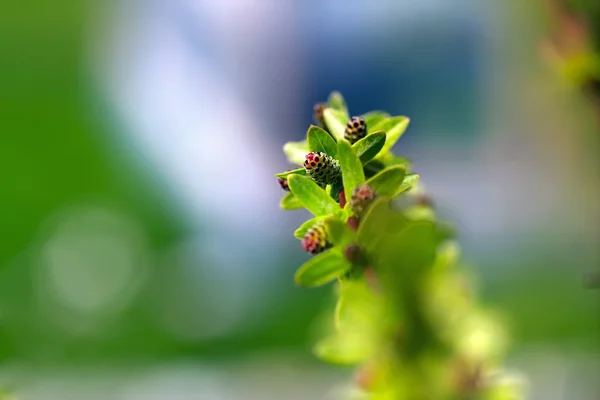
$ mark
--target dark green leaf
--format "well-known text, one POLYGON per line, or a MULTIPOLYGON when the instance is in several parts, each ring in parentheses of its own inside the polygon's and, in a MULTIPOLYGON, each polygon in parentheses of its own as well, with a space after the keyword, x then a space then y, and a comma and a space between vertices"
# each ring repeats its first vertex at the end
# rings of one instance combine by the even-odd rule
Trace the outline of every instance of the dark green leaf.
POLYGON ((346 114, 341 111, 330 108, 326 108, 324 111, 324 118, 330 133, 338 140, 344 139, 345 128, 348 122, 348 118, 346 114))
POLYGON ((281 208, 287 210, 294 210, 304 208, 303 204, 291 193, 287 193, 281 200, 280 205, 281 208))
POLYGON ((311 125, 307 133, 307 139, 309 150, 312 152, 323 152, 332 157, 335 157, 337 152, 337 145, 335 141, 331 135, 322 129, 316 126, 311 125))
POLYGON ((355 232, 351 230, 345 221, 339 218, 329 218, 325 220, 325 226, 327 234, 328 241, 336 246, 340 246, 344 247, 356 240, 355 239, 355 232))
POLYGON ((331 214, 339 210, 339 205, 329 196, 325 190, 318 185, 312 179, 298 175, 290 175, 288 178, 288 184, 291 191, 302 204, 312 213, 316 216, 321 216, 331 214))
POLYGON ((347 141, 341 139, 338 143, 338 160, 341 166, 344 190, 348 199, 356 187, 363 183, 365 179, 362 164, 359 158, 354 150, 347 141))
POLYGON ((402 116, 395 116, 381 121, 372 128, 376 131, 380 130, 384 130, 387 136, 385 145, 380 153, 380 155, 386 154, 392 147, 406 130, 410 121, 409 118, 402 116))
POLYGON ((400 189, 405 176, 405 170, 403 166, 393 166, 383 170, 365 182, 374 190, 377 195, 390 198, 397 194, 400 189))
POLYGON ((287 157, 290 163, 300 165, 304 164, 305 156, 309 152, 308 145, 306 140, 298 142, 289 142, 284 145, 283 150, 287 157))
POLYGON ((345 100, 340 92, 334 91, 329 95, 328 102, 328 106, 333 109, 342 112, 346 120, 350 119, 349 118, 349 114, 345 100))
POLYGON ((343 181, 341 180, 337 180, 336 182, 329 187, 330 195, 335 201, 339 201, 339 194, 343 187, 343 181))
POLYGON ((296 169, 280 173, 276 174, 277 177, 285 179, 290 175, 296 174, 304 176, 307 176, 306 169, 304 168, 300 168, 296 169))
POLYGON ((349 271, 351 267, 350 263, 345 259, 341 253, 335 249, 331 249, 315 256, 303 265, 295 274, 295 283, 301 286, 311 287, 320 286, 333 280, 349 271))
POLYGON ((383 148, 386 141, 386 133, 382 131, 378 131, 368 135, 355 143, 352 146, 358 156, 363 164, 365 164, 376 156, 381 150, 383 148))
POLYGON ((396 195, 401 193, 412 187, 420 178, 421 177, 417 174, 413 173, 406 175, 396 194, 396 195))
POLYGON ((365 121, 367 126, 367 128, 370 132, 374 126, 383 120, 389 118, 390 116, 389 114, 381 111, 372 111, 362 115, 362 117, 365 121))

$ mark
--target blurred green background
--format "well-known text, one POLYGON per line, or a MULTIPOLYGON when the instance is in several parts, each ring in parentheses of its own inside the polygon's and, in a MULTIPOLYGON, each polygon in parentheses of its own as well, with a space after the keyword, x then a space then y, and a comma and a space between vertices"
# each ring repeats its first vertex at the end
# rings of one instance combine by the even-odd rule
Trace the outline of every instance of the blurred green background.
POLYGON ((279 148, 288 140, 298 139, 311 121, 312 105, 333 90, 343 91, 354 114, 377 108, 412 117, 412 125, 396 150, 411 159, 444 214, 457 223, 484 302, 503 313, 513 343, 508 365, 530 377, 532 399, 594 399, 600 392, 600 311, 599 292, 585 287, 584 275, 598 268, 599 205, 598 130, 587 102, 539 57, 539 42, 547 27, 541 3, 506 2, 484 5, 474 1, 372 2, 348 5, 341 1, 149 1, 121 2, 16 2, 0 7, 0 385, 12 388, 24 399, 112 398, 119 399, 280 399, 333 398, 352 372, 318 364, 308 352, 315 319, 330 300, 329 288, 308 291, 293 287, 292 273, 305 257, 291 231, 304 217, 278 210, 279 191, 272 174, 287 167, 279 148))

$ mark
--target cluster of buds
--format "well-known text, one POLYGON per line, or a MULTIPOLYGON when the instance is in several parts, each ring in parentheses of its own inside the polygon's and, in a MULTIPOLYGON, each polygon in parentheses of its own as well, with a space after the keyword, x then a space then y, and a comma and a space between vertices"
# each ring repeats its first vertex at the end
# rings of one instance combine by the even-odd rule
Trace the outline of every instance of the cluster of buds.
POLYGON ((332 246, 326 239, 326 233, 324 225, 319 222, 307 231, 301 243, 304 250, 311 254, 317 254, 322 252, 332 246))
POLYGON ((367 126, 365 120, 362 118, 354 116, 350 119, 347 124, 345 129, 345 133, 344 137, 352 144, 363 138, 367 135, 367 126))
POLYGON ((369 185, 365 184, 361 184, 352 192, 350 202, 349 201, 350 207, 354 214, 359 219, 364 216, 369 207, 372 203, 376 197, 376 193, 369 185))
POLYGON ((341 169, 338 161, 322 152, 310 152, 305 157, 304 167, 306 171, 318 184, 325 185, 332 184, 338 181, 341 177, 341 169))

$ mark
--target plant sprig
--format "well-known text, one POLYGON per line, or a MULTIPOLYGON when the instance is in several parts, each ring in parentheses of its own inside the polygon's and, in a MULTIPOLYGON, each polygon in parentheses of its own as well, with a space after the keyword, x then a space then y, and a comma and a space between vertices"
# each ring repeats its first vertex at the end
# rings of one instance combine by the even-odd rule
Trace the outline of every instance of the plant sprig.
POLYGON ((336 281, 337 304, 333 319, 333 332, 316 344, 314 351, 317 356, 328 362, 359 367, 356 382, 361 398, 374 400, 451 399, 511 400, 523 397, 523 382, 497 369, 504 351, 502 332, 496 319, 477 304, 460 263, 457 242, 447 223, 438 220, 432 203, 419 184, 419 175, 413 172, 409 160, 392 154, 392 148, 408 128, 409 118, 375 111, 351 118, 345 101, 341 94, 333 92, 326 103, 315 106, 315 120, 319 126, 311 125, 304 141, 286 143, 283 149, 290 162, 303 167, 276 174, 282 188, 289 191, 280 203, 283 209, 305 208, 314 216, 293 232, 304 249, 314 256, 297 270, 294 281, 300 286, 315 287, 336 281))

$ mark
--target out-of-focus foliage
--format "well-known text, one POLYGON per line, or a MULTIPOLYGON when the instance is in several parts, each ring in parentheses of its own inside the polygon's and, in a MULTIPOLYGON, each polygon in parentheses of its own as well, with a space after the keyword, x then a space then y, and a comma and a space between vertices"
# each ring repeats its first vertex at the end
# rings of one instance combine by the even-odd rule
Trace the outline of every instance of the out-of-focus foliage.
MULTIPOLYGON (((317 343, 313 350, 318 357, 335 364, 359 366, 356 383, 359 389, 356 399, 395 400, 420 398, 508 400, 524 398, 524 381, 498 370, 502 363, 506 343, 500 321, 479 305, 460 260, 459 247, 447 225, 438 221, 430 200, 416 185, 419 175, 406 172, 407 165, 396 164, 391 148, 407 128, 408 118, 383 116, 371 130, 368 124, 366 136, 352 146, 345 138, 343 120, 347 121, 346 132, 360 126, 359 119, 351 118, 340 93, 333 93, 323 113, 321 128, 312 125, 307 132, 305 170, 276 174, 288 182, 282 187, 291 191, 285 198, 293 196, 315 216, 300 227, 295 233, 307 251, 317 254, 297 270, 295 280, 300 286, 315 287, 336 280, 337 303, 328 336, 317 343), (335 157, 341 168, 341 175, 328 175, 328 182, 310 179, 314 172, 327 167, 323 160, 335 157), (369 149, 374 149, 369 157, 361 158, 369 149), (370 146, 361 144, 382 142, 386 143, 370 146), (368 169, 375 175, 366 179, 368 169)), ((293 145, 284 146, 291 163, 299 163, 300 157, 288 151, 293 145)))

